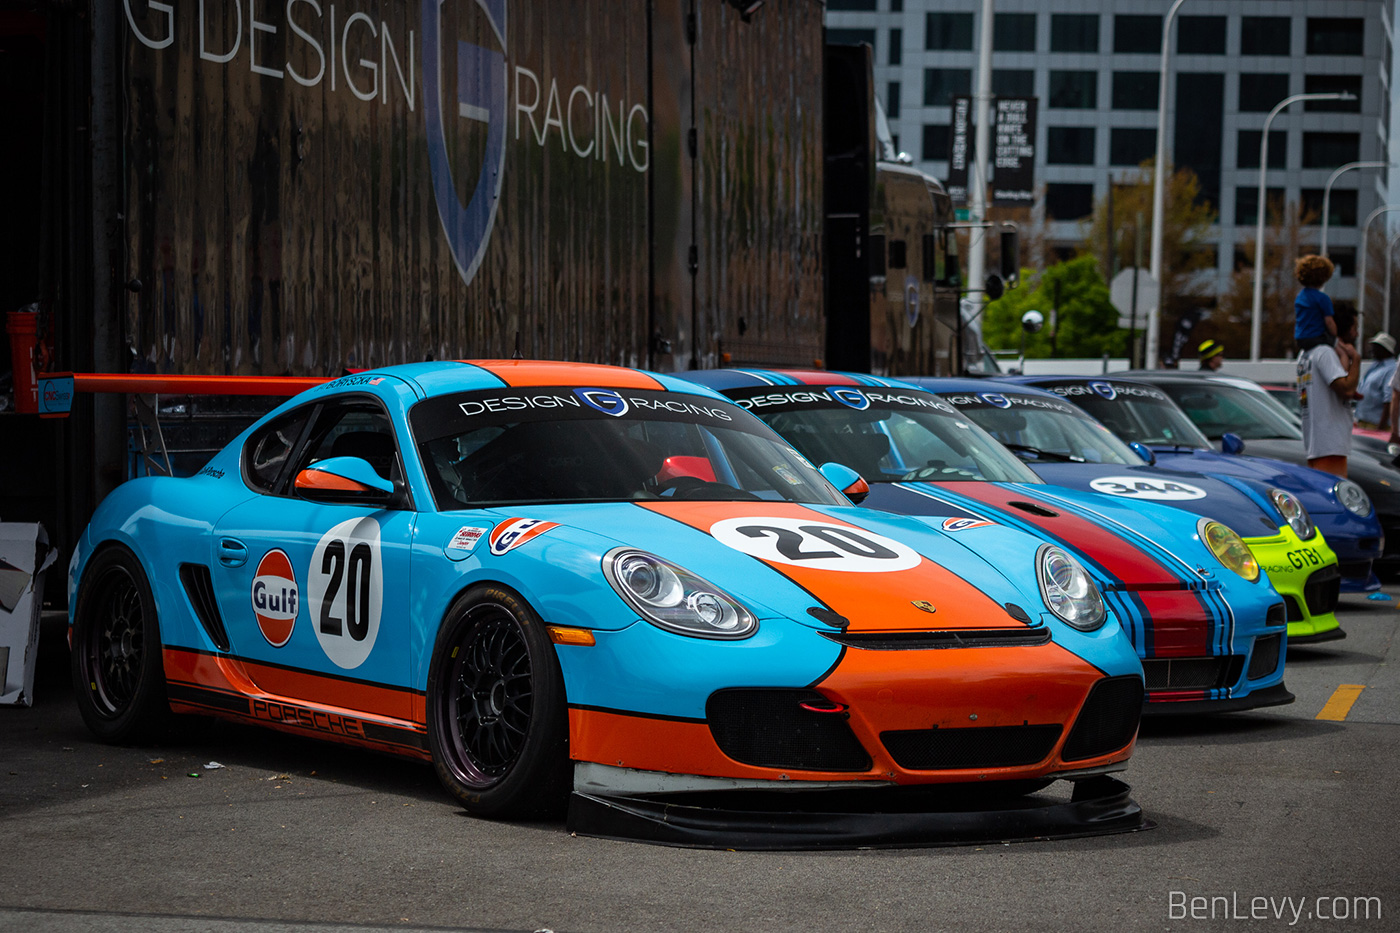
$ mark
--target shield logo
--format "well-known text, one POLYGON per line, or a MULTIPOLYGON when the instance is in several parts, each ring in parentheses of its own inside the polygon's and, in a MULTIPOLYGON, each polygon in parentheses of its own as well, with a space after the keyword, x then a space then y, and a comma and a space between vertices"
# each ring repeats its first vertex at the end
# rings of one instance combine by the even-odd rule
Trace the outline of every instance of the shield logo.
POLYGON ((925 600, 917 600, 912 601, 912 605, 921 610, 930 613, 934 613, 937 611, 935 606, 932 603, 925 600))

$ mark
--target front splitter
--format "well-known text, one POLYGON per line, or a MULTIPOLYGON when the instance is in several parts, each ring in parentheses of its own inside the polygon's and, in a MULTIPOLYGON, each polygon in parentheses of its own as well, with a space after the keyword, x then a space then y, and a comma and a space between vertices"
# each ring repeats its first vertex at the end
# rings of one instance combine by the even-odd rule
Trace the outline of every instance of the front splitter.
POLYGON ((841 791, 679 793, 666 795, 618 796, 576 792, 571 796, 567 822, 568 831, 582 835, 682 847, 745 850, 793 850, 928 847, 1060 839, 1140 831, 1156 825, 1145 818, 1126 783, 1101 774, 1075 781, 1070 801, 1036 796, 996 797, 986 785, 971 789, 950 785, 841 791), (770 809, 776 800, 785 804, 781 810, 770 809))

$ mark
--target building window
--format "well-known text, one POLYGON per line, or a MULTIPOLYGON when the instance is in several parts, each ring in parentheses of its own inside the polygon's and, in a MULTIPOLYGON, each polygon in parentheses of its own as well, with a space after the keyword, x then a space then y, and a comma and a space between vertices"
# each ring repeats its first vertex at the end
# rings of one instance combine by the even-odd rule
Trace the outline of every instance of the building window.
POLYGON ((969 13, 955 13, 931 12, 926 14, 926 49, 944 51, 973 50, 972 37, 973 15, 969 13))
POLYGON ((849 45, 867 44, 874 48, 876 39, 876 31, 872 29, 828 29, 827 34, 827 40, 830 44, 849 45))
POLYGON ((887 84, 886 116, 890 119, 898 119, 900 115, 901 97, 901 91, 900 82, 896 81, 892 81, 887 84))
MULTIPOLYGON (((1251 186, 1240 186, 1235 189, 1235 225, 1240 226, 1256 225, 1258 217, 1258 189, 1256 184, 1251 186)), ((1283 203, 1284 189, 1280 187, 1268 187, 1266 191, 1266 205, 1271 209, 1283 203)), ((1237 257, 1236 266, 1240 265, 1237 257)))
POLYGON ((1225 55, 1226 16, 1197 16, 1183 15, 1179 20, 1176 51, 1180 54, 1202 54, 1225 55))
POLYGON ((1289 96, 1289 75, 1285 73, 1241 73, 1239 80, 1239 110, 1243 112, 1269 112, 1278 104, 1289 96))
POLYGON ((1160 76, 1158 72, 1117 71, 1113 73, 1112 96, 1112 108, 1119 110, 1156 110, 1158 106, 1160 76))
MULTIPOLYGON (((1237 169, 1259 169, 1259 153, 1262 135, 1262 130, 1243 130, 1238 132, 1237 143, 1237 169)), ((1269 137, 1268 166, 1271 169, 1285 169, 1287 161, 1287 130, 1271 130, 1269 137)))
POLYGON ((1120 53, 1160 53, 1162 33, 1161 29, 1162 17, 1158 15, 1132 15, 1120 14, 1114 16, 1114 51, 1120 53))
POLYGON ((971 93, 971 69, 961 69, 926 68, 924 72, 924 98, 923 102, 925 106, 949 106, 951 97, 958 95, 967 95, 971 93))
POLYGON ((994 18, 993 43, 993 51, 1026 52, 1034 52, 1036 47, 1036 13, 995 13, 994 18))
POLYGON ((949 159, 950 125, 926 124, 922 128, 922 160, 927 161, 945 161, 949 159))
POLYGON ((995 96, 1016 97, 1031 97, 1035 95, 1035 74, 1033 70, 1007 69, 994 69, 992 73, 992 92, 995 96))
POLYGON ((1289 17, 1245 16, 1241 18, 1241 38, 1240 49, 1241 55, 1252 56, 1287 56, 1291 54, 1291 22, 1289 17))
POLYGON ((877 11, 877 6, 876 0, 827 0, 825 6, 828 11, 877 11))
POLYGON ((1364 54, 1364 20, 1360 18, 1319 18, 1309 17, 1307 21, 1306 36, 1306 53, 1310 55, 1337 55, 1360 56, 1364 54))
POLYGON ((888 61, 890 65, 898 65, 902 64, 902 29, 898 28, 893 28, 889 32, 888 61))
POLYGON ((1051 52, 1082 52, 1095 53, 1099 51, 1099 14, 1066 14, 1056 13, 1051 15, 1050 48, 1051 52))
MULTIPOLYGON (((1329 226, 1357 226, 1358 192, 1354 189, 1333 189, 1327 204, 1330 217, 1327 221, 1329 226)), ((1315 215, 1314 223, 1321 226, 1323 202, 1326 192, 1321 188, 1304 188, 1301 192, 1301 201, 1304 211, 1315 215)))
POLYGON ((1349 93, 1354 100, 1305 101, 1305 109, 1309 111, 1360 113, 1361 106, 1362 79, 1360 75, 1306 75, 1304 89, 1306 93, 1349 93))
POLYGON ((1095 127, 1049 127, 1047 139, 1047 163, 1062 165, 1090 165, 1094 163, 1095 127))
POLYGON ((1093 184, 1048 183, 1046 187, 1045 204, 1047 219, 1065 221, 1080 220, 1093 214, 1093 184))
POLYGON ((1155 128, 1120 128, 1116 127, 1111 130, 1110 141, 1110 164, 1116 166, 1137 166, 1145 161, 1155 157, 1156 133, 1155 128))
POLYGON ((1329 248, 1327 257, 1333 261, 1335 269, 1335 275, 1339 277, 1353 277, 1356 273, 1357 250, 1353 248, 1329 248))
POLYGON ((1049 74, 1049 106, 1053 108, 1074 109, 1095 109, 1097 105, 1097 71, 1058 71, 1052 70, 1049 74))
POLYGON ((1321 168, 1334 169, 1347 163, 1359 160, 1360 148, 1360 134, 1344 132, 1304 132, 1302 168, 1321 168))

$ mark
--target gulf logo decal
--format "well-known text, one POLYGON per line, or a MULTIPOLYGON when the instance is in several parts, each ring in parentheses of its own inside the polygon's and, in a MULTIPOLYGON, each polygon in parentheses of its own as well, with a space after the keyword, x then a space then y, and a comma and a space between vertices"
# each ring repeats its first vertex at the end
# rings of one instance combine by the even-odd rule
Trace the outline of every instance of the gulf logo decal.
POLYGON ((974 528, 994 525, 995 523, 987 520, 964 517, 952 517, 944 520, 941 526, 944 531, 954 532, 966 530, 974 528))
POLYGON ((500 556, 559 526, 558 523, 525 518, 511 518, 500 524, 489 535, 489 548, 492 555, 500 556))
POLYGON ((251 591, 252 606, 261 634, 274 647, 281 647, 289 641, 299 609, 300 592, 289 557, 279 548, 266 553, 256 568, 251 591))
POLYGON ((1206 492, 1198 487, 1185 483, 1172 480, 1150 479, 1127 476, 1109 476, 1091 480, 1090 487, 1097 492, 1134 499, 1161 501, 1186 501, 1206 498, 1206 492))
POLYGON ((764 561, 830 571, 875 573, 905 570, 918 566, 922 558, 912 548, 867 530, 813 519, 764 516, 760 517, 725 519, 708 529, 714 538, 727 546, 764 561))

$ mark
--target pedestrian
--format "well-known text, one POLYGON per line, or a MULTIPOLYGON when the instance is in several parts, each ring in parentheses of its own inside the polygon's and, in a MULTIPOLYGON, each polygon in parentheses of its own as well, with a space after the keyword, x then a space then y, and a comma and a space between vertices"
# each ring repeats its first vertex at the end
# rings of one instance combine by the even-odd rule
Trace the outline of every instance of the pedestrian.
POLYGON ((1295 301, 1295 341, 1302 352, 1317 346, 1334 344, 1339 334, 1330 297, 1319 289, 1332 277, 1334 269, 1332 261, 1325 256, 1307 255, 1298 259, 1295 264, 1295 276, 1301 287, 1295 301))
POLYGON ((1198 358, 1201 371, 1215 371, 1220 369, 1224 361, 1224 346, 1211 338, 1200 344, 1198 348, 1198 358))
POLYGON ((1347 461, 1351 445, 1352 419, 1348 405, 1358 385, 1360 358, 1352 344, 1356 336, 1355 313, 1346 308, 1334 311, 1333 318, 1338 334, 1335 347, 1320 343, 1300 353, 1297 365, 1298 389, 1307 466, 1343 477, 1347 476, 1347 461))
POLYGON ((1367 371, 1358 388, 1361 397, 1355 406, 1354 417, 1356 426, 1367 429, 1385 429, 1390 426, 1389 407, 1392 380, 1397 367, 1395 338, 1383 331, 1374 335, 1370 341, 1370 352, 1375 362, 1367 371))

